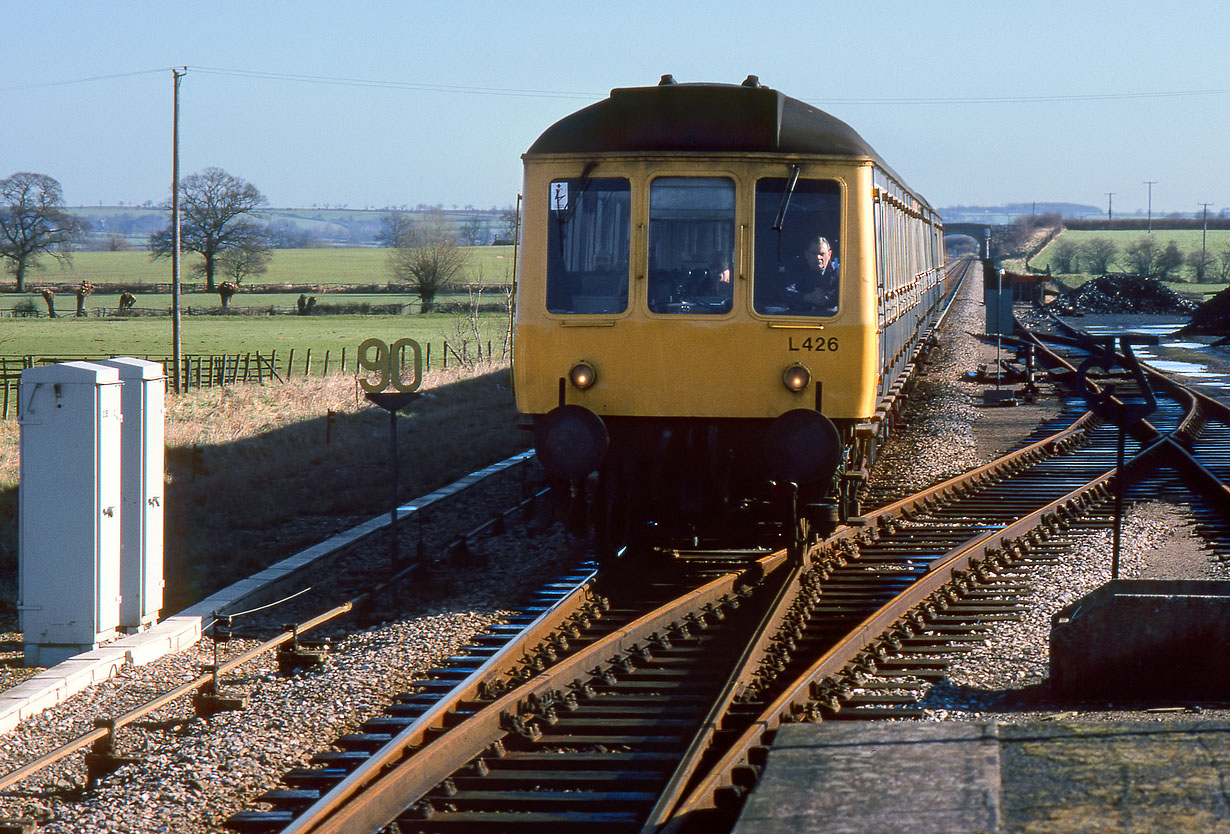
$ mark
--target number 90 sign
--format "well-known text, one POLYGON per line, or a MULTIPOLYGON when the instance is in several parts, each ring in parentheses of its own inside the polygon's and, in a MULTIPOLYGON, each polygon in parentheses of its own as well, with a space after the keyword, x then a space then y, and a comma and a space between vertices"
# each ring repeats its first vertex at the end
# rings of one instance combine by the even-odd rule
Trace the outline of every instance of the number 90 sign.
POLYGON ((367 393, 379 393, 391 388, 400 393, 411 393, 417 391, 422 381, 422 349, 417 341, 407 338, 397 340, 391 346, 376 338, 368 338, 359 345, 358 363, 360 367, 377 375, 374 380, 366 376, 359 377, 359 384, 367 393), (407 382, 401 379, 401 354, 408 347, 413 354, 413 379, 407 382))

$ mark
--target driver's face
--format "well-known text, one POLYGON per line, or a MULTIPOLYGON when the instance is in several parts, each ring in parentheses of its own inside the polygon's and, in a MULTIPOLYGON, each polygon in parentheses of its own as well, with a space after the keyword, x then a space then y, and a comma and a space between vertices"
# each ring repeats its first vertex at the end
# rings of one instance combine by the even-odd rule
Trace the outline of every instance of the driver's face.
POLYGON ((821 246, 816 254, 817 263, 820 270, 826 269, 832 259, 832 253, 830 248, 826 246, 821 246))

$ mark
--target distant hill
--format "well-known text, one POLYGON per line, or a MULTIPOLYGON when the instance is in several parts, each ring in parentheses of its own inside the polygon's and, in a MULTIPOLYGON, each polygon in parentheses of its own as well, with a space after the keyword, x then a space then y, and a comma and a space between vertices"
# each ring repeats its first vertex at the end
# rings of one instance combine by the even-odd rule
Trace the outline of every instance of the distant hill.
POLYGON ((993 206, 955 206, 936 209, 946 222, 968 222, 998 224, 1007 224, 1021 216, 1027 216, 1057 213, 1064 218, 1079 218, 1103 215, 1104 210, 1095 206, 1056 202, 1020 203, 993 206))
MULTIPOLYGON (((356 246, 370 246, 375 244, 382 227, 382 220, 392 209, 355 209, 312 207, 308 208, 268 208, 256 214, 257 220, 270 226, 289 248, 356 246)), ((122 247, 144 248, 151 234, 165 227, 169 223, 168 210, 147 204, 140 206, 67 206, 66 211, 88 222, 88 233, 80 248, 91 249, 122 247)), ((458 229, 473 225, 473 243, 489 243, 503 232, 502 217, 509 209, 441 209, 425 206, 400 209, 409 215, 436 210, 458 229)))

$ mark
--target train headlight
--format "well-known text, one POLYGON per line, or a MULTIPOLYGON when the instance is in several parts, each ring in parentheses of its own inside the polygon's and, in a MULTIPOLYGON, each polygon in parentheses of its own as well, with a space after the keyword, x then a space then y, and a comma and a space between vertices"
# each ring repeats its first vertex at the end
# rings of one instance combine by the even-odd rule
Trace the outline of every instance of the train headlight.
POLYGON ((584 390, 592 387, 596 380, 596 371, 590 364, 583 362, 579 362, 570 369, 569 378, 573 386, 579 389, 584 390))
POLYGON ((807 369, 800 365, 794 365, 787 369, 783 375, 783 382, 788 389, 794 392, 798 392, 804 390, 808 385, 810 381, 810 373, 807 369))

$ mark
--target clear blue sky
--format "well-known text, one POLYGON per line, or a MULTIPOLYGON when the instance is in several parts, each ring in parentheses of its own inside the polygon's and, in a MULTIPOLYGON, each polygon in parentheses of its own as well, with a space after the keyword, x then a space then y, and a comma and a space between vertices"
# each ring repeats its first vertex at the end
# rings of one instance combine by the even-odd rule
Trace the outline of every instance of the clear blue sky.
POLYGON ((0 178, 25 169, 57 178, 70 204, 161 202, 170 194, 172 67, 188 66, 181 97, 182 172, 217 166, 256 184, 275 206, 511 205, 520 186, 520 155, 547 125, 619 87, 652 84, 665 72, 682 81, 740 82, 747 74, 850 122, 934 206, 1059 200, 1105 207, 1111 191, 1116 211, 1144 210, 1152 179, 1154 213, 1230 206, 1230 48, 1230 4, 1223 2, 994 2, 646 2, 590 3, 375 0, 91 2, 0 0, 0 178))

